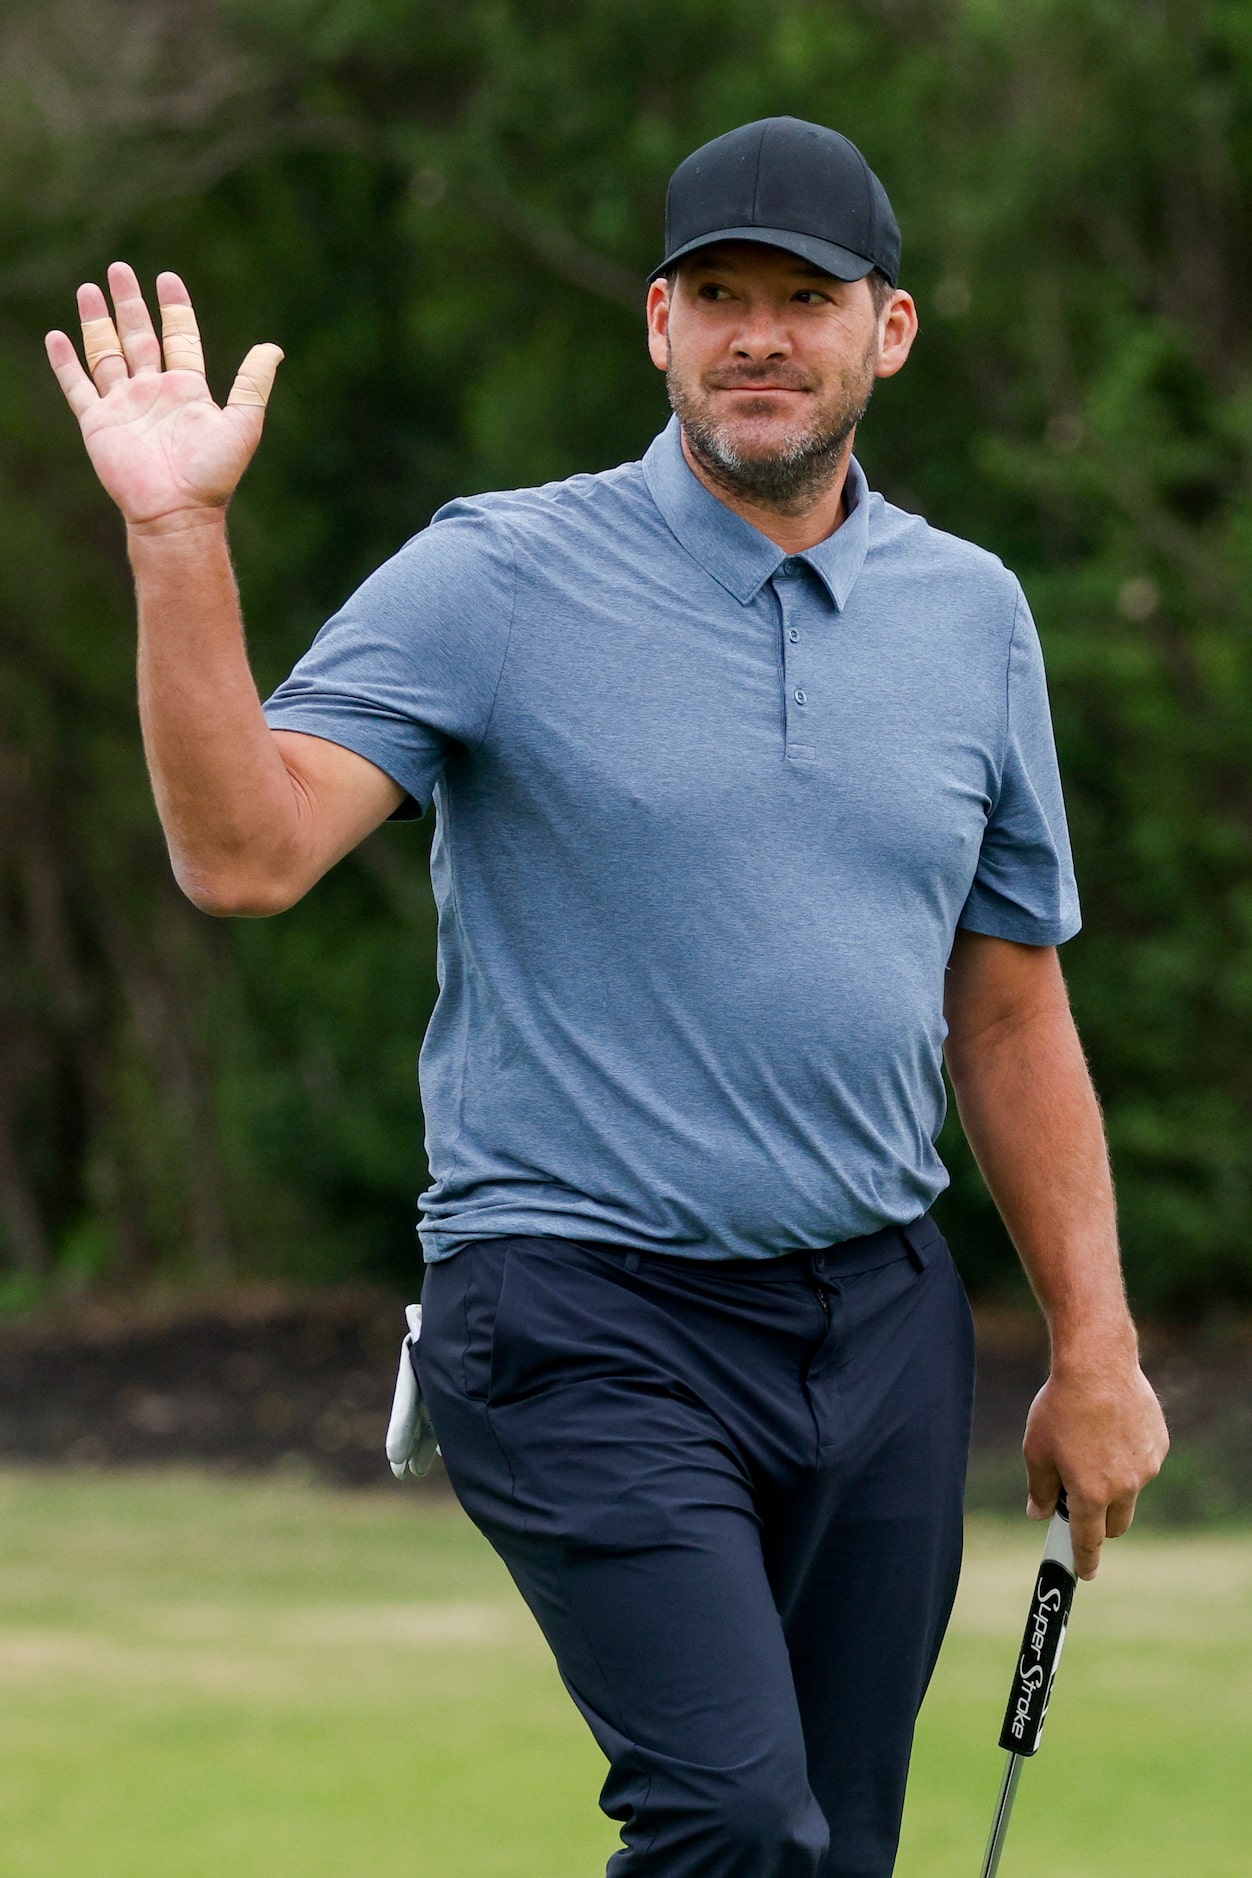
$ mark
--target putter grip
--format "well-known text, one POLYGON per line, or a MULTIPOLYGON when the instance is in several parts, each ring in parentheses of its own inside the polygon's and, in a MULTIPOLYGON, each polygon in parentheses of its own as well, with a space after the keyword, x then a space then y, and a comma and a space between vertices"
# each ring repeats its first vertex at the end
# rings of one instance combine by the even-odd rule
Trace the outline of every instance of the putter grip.
POLYGON ((1013 1754, 1027 1758, 1037 1753, 1066 1633, 1076 1582, 1067 1503, 1062 1491, 1049 1528, 1000 1738, 1000 1747, 1013 1754))

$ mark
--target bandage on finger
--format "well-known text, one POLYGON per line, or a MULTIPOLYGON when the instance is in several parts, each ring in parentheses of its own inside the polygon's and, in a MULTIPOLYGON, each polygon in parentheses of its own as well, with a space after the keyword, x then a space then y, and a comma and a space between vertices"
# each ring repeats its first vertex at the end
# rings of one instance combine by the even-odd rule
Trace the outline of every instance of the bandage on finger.
POLYGON ((173 302, 161 304, 162 339, 165 365, 168 370, 184 370, 203 375, 205 368, 201 339, 194 311, 189 304, 173 302))
POLYGON ((105 359, 116 356, 124 361, 124 355, 116 328, 111 317, 105 315, 96 318, 84 319, 81 323, 82 336, 88 371, 94 375, 97 368, 105 359))
POLYGON ((261 344, 251 348, 242 363, 227 400, 228 406, 266 408, 278 367, 284 355, 281 348, 273 344, 261 344))

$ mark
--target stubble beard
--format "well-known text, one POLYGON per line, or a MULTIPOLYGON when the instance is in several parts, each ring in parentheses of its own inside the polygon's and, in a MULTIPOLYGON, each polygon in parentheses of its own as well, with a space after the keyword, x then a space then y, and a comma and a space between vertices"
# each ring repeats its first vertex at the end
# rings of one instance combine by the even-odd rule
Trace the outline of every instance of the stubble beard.
MULTIPOLYGON (((849 367, 830 396, 822 401, 806 423, 784 434, 768 452, 747 454, 735 444, 733 423, 717 419, 710 408, 713 391, 734 383, 734 373, 718 374, 694 386, 676 369, 671 348, 665 378, 671 407, 678 417, 692 454, 711 479, 731 494, 784 515, 802 513, 829 488, 840 470, 849 440, 866 414, 874 386, 877 343, 873 341, 858 366, 849 367)), ((808 392, 814 389, 809 382, 791 375, 770 374, 773 383, 808 392)), ((751 383, 761 382, 763 373, 741 373, 751 383)))

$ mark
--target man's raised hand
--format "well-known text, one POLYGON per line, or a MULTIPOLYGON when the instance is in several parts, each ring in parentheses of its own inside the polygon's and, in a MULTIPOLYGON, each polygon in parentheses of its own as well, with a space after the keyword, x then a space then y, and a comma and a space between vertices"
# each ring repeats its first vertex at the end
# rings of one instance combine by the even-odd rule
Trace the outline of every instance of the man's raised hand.
POLYGON ((131 526, 153 533, 224 510, 260 441, 266 405, 283 351, 272 343, 253 346, 242 363, 225 406, 219 408, 208 390, 197 323, 186 288, 177 274, 163 272, 156 281, 163 336, 159 341, 133 268, 116 262, 107 271, 114 313, 97 284, 82 285, 77 297, 87 371, 67 334, 56 330, 46 336, 48 357, 69 405, 78 418, 86 446, 100 480, 131 526))

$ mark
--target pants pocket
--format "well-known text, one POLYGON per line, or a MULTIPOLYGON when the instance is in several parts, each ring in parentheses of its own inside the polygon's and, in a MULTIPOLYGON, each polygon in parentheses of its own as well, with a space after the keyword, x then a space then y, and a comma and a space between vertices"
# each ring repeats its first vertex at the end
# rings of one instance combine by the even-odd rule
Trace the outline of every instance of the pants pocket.
POLYGON ((467 1400, 484 1403, 489 1399, 499 1305, 508 1255, 508 1241, 487 1241, 468 1246, 458 1257, 470 1260, 463 1291, 462 1387, 467 1400))
POLYGON ((489 1393, 497 1311, 506 1259, 507 1240, 470 1241, 453 1254, 430 1265, 426 1271, 422 1290, 423 1324, 418 1350, 420 1367, 438 1378, 437 1388, 479 1403, 485 1402, 489 1393))

